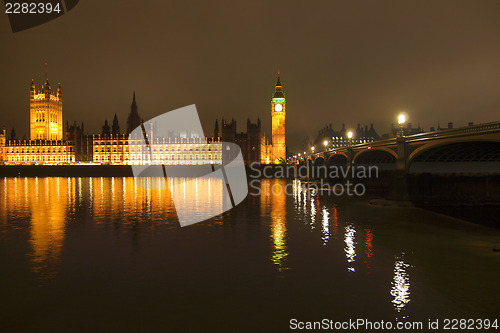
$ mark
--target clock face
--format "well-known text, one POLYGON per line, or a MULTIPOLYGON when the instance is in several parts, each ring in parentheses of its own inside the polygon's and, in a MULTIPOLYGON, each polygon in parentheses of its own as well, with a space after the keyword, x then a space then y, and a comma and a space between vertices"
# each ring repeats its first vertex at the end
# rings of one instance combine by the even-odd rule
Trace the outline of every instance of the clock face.
POLYGON ((282 111, 283 107, 282 104, 276 104, 274 108, 275 110, 275 111, 279 112, 282 111))

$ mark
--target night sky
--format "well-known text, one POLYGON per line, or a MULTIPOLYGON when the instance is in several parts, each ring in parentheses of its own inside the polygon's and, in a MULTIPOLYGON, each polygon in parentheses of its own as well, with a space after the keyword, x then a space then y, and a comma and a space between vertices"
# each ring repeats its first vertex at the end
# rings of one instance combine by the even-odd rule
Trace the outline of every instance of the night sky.
POLYGON ((110 121, 117 112, 122 130, 126 128, 126 119, 135 89, 140 115, 146 120, 165 112, 190 104, 196 104, 206 135, 211 134, 215 118, 235 118, 238 122, 238 131, 246 131, 247 116, 253 121, 260 116, 266 133, 271 132, 270 101, 279 69, 287 99, 287 142, 292 151, 297 149, 306 135, 314 138, 320 128, 331 122, 336 130, 345 122, 348 128, 373 123, 379 134, 387 133, 400 110, 408 112, 411 123, 425 128, 454 121, 455 126, 500 120, 500 1, 329 1, 186 1, 112 1, 84 0, 62 17, 40 26, 13 34, 6 14, 0 15, 1 73, 0 125, 16 129, 18 136, 28 135, 29 103, 29 86, 33 77, 39 90, 44 78, 44 60, 48 62, 49 81, 54 89, 60 81, 62 86, 64 120, 84 122, 88 132, 99 132, 105 117, 110 121))

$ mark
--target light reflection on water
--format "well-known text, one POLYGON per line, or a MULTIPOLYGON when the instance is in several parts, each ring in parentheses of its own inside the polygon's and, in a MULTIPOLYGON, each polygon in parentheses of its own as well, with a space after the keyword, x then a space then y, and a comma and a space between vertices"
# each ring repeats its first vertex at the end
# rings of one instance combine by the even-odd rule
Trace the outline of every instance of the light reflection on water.
MULTIPOLYGON (((142 251, 150 255, 156 251, 154 242, 174 242, 174 255, 162 254, 159 260, 171 261, 173 266, 162 267, 169 274, 174 274, 178 267, 200 258, 200 262, 207 262, 205 270, 222 271, 214 281, 233 274, 249 285, 258 285, 257 292, 271 283, 257 280, 268 273, 287 283, 269 286, 269 296, 277 287, 278 301, 299 290, 311 290, 309 294, 302 292, 309 302, 316 302, 318 291, 313 289, 315 285, 324 285, 329 293, 322 304, 330 314, 340 309, 332 307, 332 298, 338 297, 353 307, 364 297, 377 296, 375 309, 388 309, 391 315, 396 315, 404 310, 406 314, 412 312, 418 294, 415 281, 422 283, 418 276, 410 270, 409 260, 420 269, 421 262, 400 255, 402 250, 397 238, 399 231, 392 231, 393 226, 386 226, 395 210, 384 211, 323 197, 317 193, 311 193, 299 180, 293 181, 290 197, 283 191, 272 191, 287 183, 279 180, 263 179, 260 183, 261 195, 250 198, 235 209, 208 221, 180 229, 168 187, 161 190, 148 190, 138 185, 135 178, 0 178, 0 240, 4 240, 15 230, 26 231, 29 250, 26 256, 32 274, 46 280, 57 279, 62 266, 73 260, 67 252, 75 237, 75 224, 91 226, 90 237, 105 235, 105 241, 116 241, 103 231, 115 228, 134 232, 135 241, 142 236, 142 251), (188 255, 190 247, 202 246, 185 257, 177 248, 181 242, 188 255), (212 258, 204 256, 203 251, 210 252, 215 248, 224 250, 212 258), (358 299, 348 299, 357 289, 361 291, 358 299), (369 214, 357 214, 356 209, 365 209, 369 214), (368 221, 379 218, 379 224, 374 226, 368 221), (379 295, 367 288, 384 290, 379 295), (238 235, 237 230, 244 230, 244 236, 238 235), (377 217, 382 211, 387 217, 377 217), (183 238, 195 234, 198 238, 183 238), (353 289, 345 287, 357 283, 353 289), (412 287, 410 294, 410 272, 412 287)), ((192 183, 194 187, 185 189, 185 197, 211 205, 217 205, 217 198, 206 199, 195 193, 197 188, 208 189, 215 184, 192 183)), ((129 248, 124 249, 114 244, 123 254, 122 262, 132 256, 129 248)), ((199 271, 191 267, 192 276, 179 278, 176 283, 182 283, 184 278, 193 280, 199 271)), ((141 255, 139 248, 137 256, 148 264, 150 257, 141 255)), ((93 243, 79 245, 88 247, 83 252, 92 249, 93 243)), ((106 262, 106 266, 118 265, 113 262, 106 262)), ((418 228, 413 223, 411 232, 418 228)), ((402 211, 399 217, 409 215, 402 211)), ((155 262, 154 269, 162 263, 155 262)), ((427 248, 426 242, 421 251, 427 248)))
MULTIPOLYGON (((310 203, 310 225, 311 229, 313 229, 315 228, 316 220, 316 216, 317 212, 314 200, 311 200, 310 203)), ((312 197, 314 197, 313 195, 312 197)))
POLYGON ((394 265, 394 277, 391 283, 392 288, 390 293, 394 298, 392 301, 393 304, 398 313, 401 312, 410 301, 410 277, 407 271, 410 265, 403 260, 403 256, 396 258, 394 265))
POLYGON ((346 245, 344 249, 347 261, 349 268, 348 266, 348 271, 351 272, 355 272, 354 264, 356 256, 356 241, 355 237, 356 231, 353 225, 351 224, 350 224, 345 227, 344 241, 346 245))
POLYGON ((370 229, 366 228, 364 229, 365 233, 365 260, 364 262, 366 265, 369 274, 369 270, 373 267, 371 267, 371 259, 373 256, 373 231, 370 229))
POLYGON ((323 241, 323 245, 326 245, 328 242, 330 237, 329 224, 329 217, 330 213, 329 213, 327 208, 325 207, 323 207, 322 212, 322 228, 323 238, 322 236, 323 241))
MULTIPOLYGON (((13 178, 4 179, 2 189, 3 214, 21 215, 29 212, 30 225, 31 269, 45 278, 51 278, 55 276, 63 250, 67 219, 86 201, 91 215, 96 225, 105 225, 112 221, 134 226, 149 220, 150 225, 161 224, 174 228, 178 227, 173 203, 170 196, 169 187, 157 185, 152 187, 161 189, 148 190, 143 186, 139 186, 135 178, 113 178, 99 177, 97 178, 27 178, 23 179, 13 178)), ((288 270, 287 259, 289 255, 287 243, 287 224, 286 205, 287 197, 285 191, 277 191, 279 183, 272 180, 262 180, 260 185, 262 193, 260 197, 262 214, 270 217, 270 234, 272 242, 271 262, 281 271, 288 270)), ((323 246, 328 245, 332 235, 336 240, 341 223, 336 205, 329 208, 325 205, 318 211, 320 200, 318 193, 310 191, 297 179, 293 184, 292 196, 297 214, 314 230, 317 218, 321 220, 320 239, 323 246)), ((356 226, 352 223, 346 223, 344 227, 344 250, 349 272, 357 272, 354 266, 356 259, 356 226)), ((186 195, 191 197, 198 202, 205 202, 209 205, 220 204, 216 202, 219 198, 203 198, 198 195, 196 189, 200 186, 205 190, 215 185, 191 182, 195 188, 176 187, 183 189, 186 195)), ((369 261, 373 255, 373 231, 365 228, 365 262, 370 270, 369 261)), ((213 219, 212 223, 222 224, 222 219, 213 219)), ((163 182, 160 178, 146 180, 152 182, 163 182)), ((176 185, 183 179, 175 179, 176 185)))
POLYGON ((286 239, 287 237, 287 229, 286 210, 285 206, 286 202, 286 194, 282 188, 280 183, 274 182, 270 180, 261 182, 261 206, 263 209, 262 215, 270 215, 271 221, 271 236, 273 248, 271 257, 271 261, 275 264, 279 271, 283 271, 287 269, 286 262, 286 258, 288 255, 286 239))

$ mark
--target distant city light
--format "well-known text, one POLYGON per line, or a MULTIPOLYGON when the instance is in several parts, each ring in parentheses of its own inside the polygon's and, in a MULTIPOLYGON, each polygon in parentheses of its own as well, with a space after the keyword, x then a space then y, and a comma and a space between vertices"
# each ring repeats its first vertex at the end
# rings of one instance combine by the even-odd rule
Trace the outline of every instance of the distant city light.
POLYGON ((324 144, 325 147, 328 146, 328 141, 326 140, 325 139, 324 144))
POLYGON ((347 134, 349 139, 352 139, 353 135, 353 132, 351 131, 350 130, 347 134))

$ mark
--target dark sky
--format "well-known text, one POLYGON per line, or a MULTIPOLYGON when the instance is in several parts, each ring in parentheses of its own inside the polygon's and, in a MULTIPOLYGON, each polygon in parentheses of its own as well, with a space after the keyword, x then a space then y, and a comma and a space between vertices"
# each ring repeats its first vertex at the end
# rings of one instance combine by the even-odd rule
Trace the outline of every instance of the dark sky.
POLYGON ((15 126, 18 135, 28 134, 29 87, 32 76, 39 90, 44 76, 44 61, 48 60, 49 80, 54 88, 61 81, 64 97, 63 108, 65 120, 84 122, 88 131, 98 131, 105 118, 109 120, 117 113, 123 130, 135 89, 140 114, 146 120, 167 111, 193 103, 197 106, 206 134, 211 134, 215 117, 236 118, 240 130, 246 130, 246 119, 261 117, 266 133, 270 131, 270 101, 278 69, 281 73, 287 100, 287 143, 294 151, 306 135, 315 137, 319 128, 331 122, 337 130, 344 122, 349 127, 373 123, 379 134, 388 132, 400 109, 409 113, 411 122, 426 127, 453 121, 457 127, 472 121, 476 123, 500 120, 500 1, 379 1, 268 1, 253 0, 249 1, 136 1, 128 0, 112 1, 84 0, 64 16, 40 26, 12 34, 6 14, 0 15, 1 75, 0 123, 9 129, 15 126))

